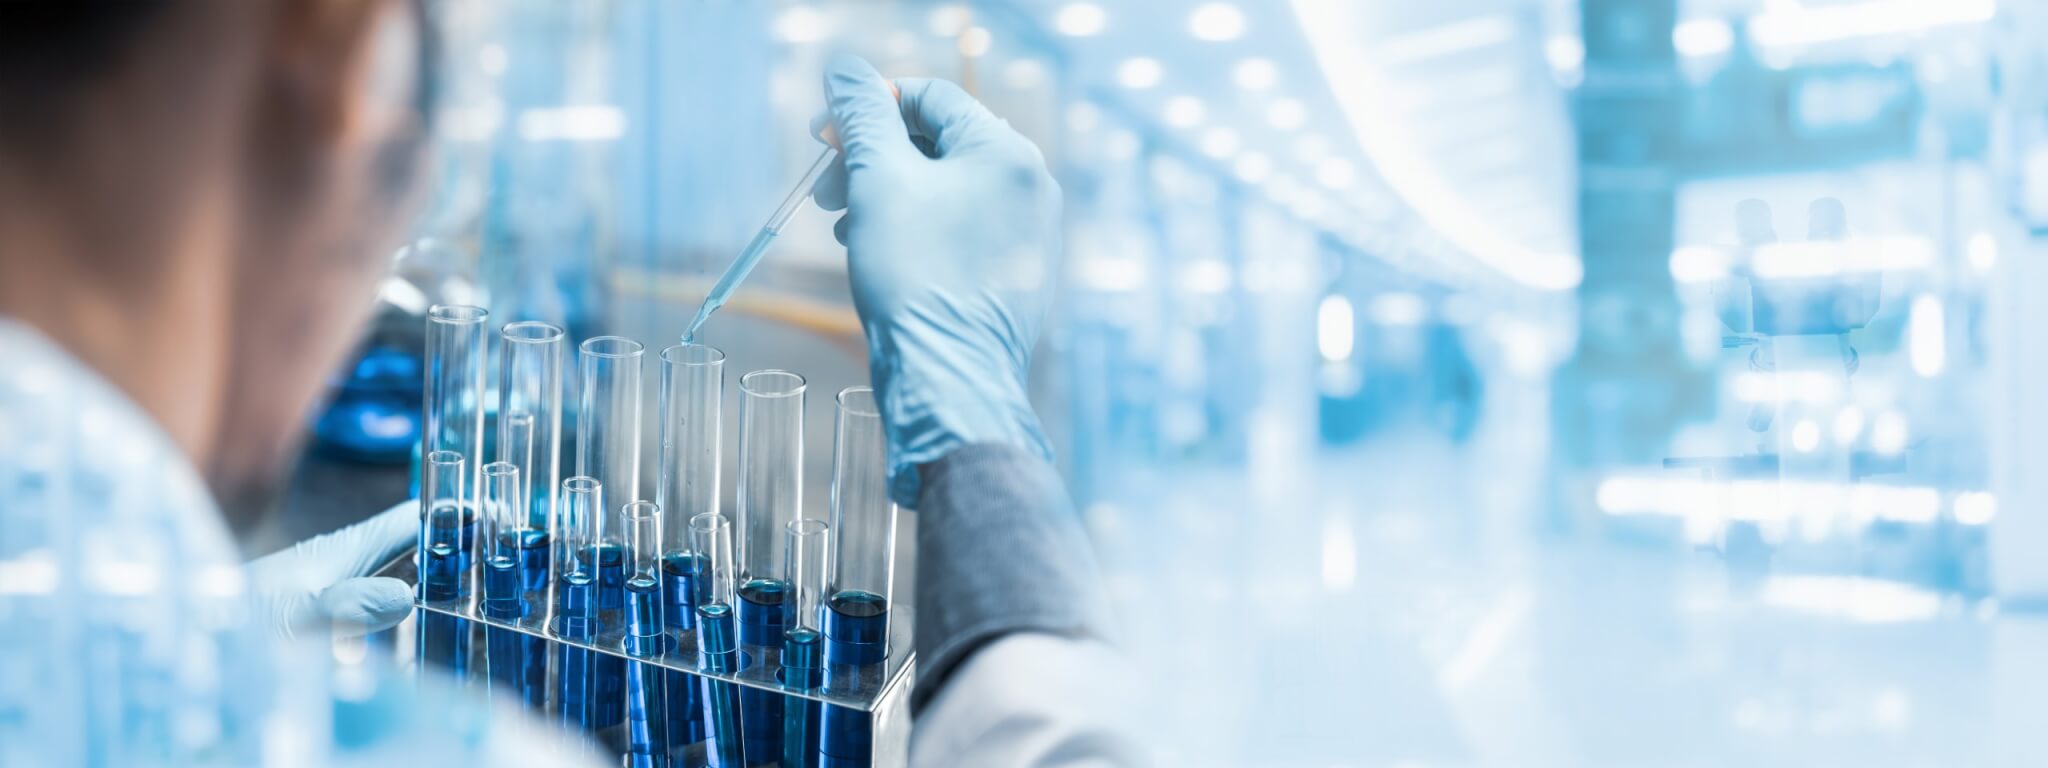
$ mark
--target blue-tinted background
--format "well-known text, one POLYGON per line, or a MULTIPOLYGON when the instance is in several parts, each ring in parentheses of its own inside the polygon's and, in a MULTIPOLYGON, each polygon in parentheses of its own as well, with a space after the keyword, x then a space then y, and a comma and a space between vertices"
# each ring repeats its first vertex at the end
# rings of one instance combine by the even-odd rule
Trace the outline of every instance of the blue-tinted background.
MULTIPOLYGON (((818 69, 831 51, 857 51, 890 75, 954 78, 1043 147, 1066 193, 1067 254, 1058 306, 1037 354, 1032 391, 1094 537, 1122 638, 1158 703, 1142 713, 1165 765, 2020 765, 2048 763, 2048 744, 2030 727, 2048 702, 2048 519, 2034 438, 2048 422, 2035 374, 2048 369, 2038 228, 2048 225, 2048 6, 2017 0, 1599 0, 971 2, 447 0, 436 11, 446 43, 437 180, 419 229, 437 256, 400 261, 392 312, 436 298, 486 303, 498 317, 564 322, 575 337, 621 332, 658 348, 674 341, 705 290, 819 150, 806 125, 821 105, 818 69)), ((822 517, 829 475, 830 393, 866 378, 831 215, 807 208, 704 339, 731 354, 730 372, 786 367, 811 377, 807 503, 822 517)))

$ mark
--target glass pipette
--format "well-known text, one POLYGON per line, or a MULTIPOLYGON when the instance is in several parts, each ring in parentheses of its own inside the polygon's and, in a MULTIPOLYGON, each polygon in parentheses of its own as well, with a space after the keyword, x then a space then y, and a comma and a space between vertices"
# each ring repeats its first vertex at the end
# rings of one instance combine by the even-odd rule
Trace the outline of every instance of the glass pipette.
POLYGON ((811 198, 813 188, 822 174, 838 158, 839 150, 829 144, 735 261, 724 272, 707 296, 681 338, 685 344, 693 343, 696 332, 716 310, 724 305, 731 294, 758 264, 769 246, 780 233, 802 203, 811 198))

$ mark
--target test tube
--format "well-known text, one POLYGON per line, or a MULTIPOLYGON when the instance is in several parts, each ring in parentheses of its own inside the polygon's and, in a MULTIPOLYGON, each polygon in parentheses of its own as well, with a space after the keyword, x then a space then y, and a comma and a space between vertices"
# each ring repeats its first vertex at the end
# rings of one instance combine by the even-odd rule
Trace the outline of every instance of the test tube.
MULTIPOLYGON (((601 336, 586 340, 580 347, 580 381, 578 421, 577 474, 597 479, 604 487, 615 509, 622 509, 625 503, 639 500, 639 471, 642 365, 644 347, 638 342, 618 336, 601 336)), ((616 538, 616 530, 604 534, 616 538)))
MULTIPOLYGON (((739 483, 740 535, 739 640, 751 656, 771 665, 779 653, 793 610, 780 552, 786 527, 801 510, 802 433, 805 381, 800 375, 776 369, 751 372, 741 379, 742 390, 739 483)), ((742 726, 748 764, 770 763, 782 757, 783 696, 751 688, 741 692, 742 726)))
MULTIPOLYGON (((663 350, 661 413, 662 424, 659 499, 666 519, 684 523, 699 514, 719 511, 720 455, 724 353, 713 347, 698 345, 678 345, 663 350)), ((688 579, 698 570, 697 557, 689 543, 687 525, 674 523, 665 529, 663 576, 668 608, 664 616, 669 627, 684 630, 691 628, 694 603, 688 579)))
MULTIPOLYGON (((658 657, 667 651, 667 639, 662 622, 659 573, 662 547, 661 510, 655 502, 635 501, 623 506, 628 563, 626 571, 627 621, 622 650, 635 659, 658 657)), ((663 763, 666 756, 665 671, 659 666, 638 660, 627 663, 627 702, 628 766, 651 766, 663 763)))
MULTIPOLYGON (((453 451, 434 451, 426 454, 422 474, 424 514, 419 561, 419 596, 426 603, 447 603, 465 598, 474 534, 474 517, 465 504, 466 463, 462 455, 453 451)), ((445 613, 431 611, 423 612, 418 643, 419 657, 426 663, 438 665, 461 677, 466 672, 470 636, 465 621, 445 613)))
POLYGON ((507 616, 499 615, 508 610, 515 610, 523 594, 519 571, 520 559, 519 534, 525 523, 522 477, 517 465, 507 461, 496 461, 485 465, 482 472, 483 486, 479 504, 483 520, 485 554, 483 566, 484 599, 487 619, 518 618, 518 614, 507 616))
MULTIPOLYGON (((661 570, 665 626, 677 632, 691 632, 695 626, 696 588, 694 582, 702 569, 702 558, 690 541, 688 521, 697 515, 719 511, 720 458, 724 353, 712 346, 682 345, 667 348, 662 352, 661 442, 659 498, 663 516, 664 553, 661 570)), ((671 671, 668 675, 668 737, 671 750, 704 740, 701 689, 687 672, 671 671)))
POLYGON ((566 346, 564 330, 548 323, 528 321, 509 324, 500 332, 503 339, 499 409, 498 459, 519 467, 523 497, 528 503, 519 537, 521 556, 521 577, 530 602, 544 596, 549 574, 549 534, 557 511, 563 369, 566 346))
POLYGON ((598 624, 597 572, 593 542, 604 502, 602 485, 592 477, 578 476, 564 480, 560 510, 552 536, 555 543, 552 566, 557 575, 550 632, 567 642, 556 644, 556 697, 563 724, 597 731, 596 685, 598 653, 580 645, 594 642, 598 624))
POLYGON ((485 628, 487 676, 490 686, 539 708, 545 705, 546 675, 545 643, 541 638, 499 625, 515 624, 530 614, 530 604, 521 579, 521 534, 527 524, 526 486, 518 466, 505 460, 486 464, 482 474, 484 487, 481 498, 485 540, 483 613, 490 625, 485 628))
POLYGON ((741 524, 739 543, 741 644, 779 646, 790 612, 779 549, 787 524, 796 518, 802 505, 803 418, 806 383, 802 376, 788 371, 766 370, 749 373, 741 378, 742 395, 738 502, 741 524))
MULTIPOLYGON (((836 544, 823 621, 826 639, 824 688, 837 694, 860 695, 872 693, 883 683, 888 646, 898 508, 888 495, 886 447, 881 417, 872 387, 856 386, 840 391, 837 400, 833 477, 830 505, 836 544)), ((872 722, 867 712, 827 704, 821 726, 820 751, 838 761, 866 761, 872 752, 872 722)))
MULTIPOLYGON (((783 642, 778 679, 785 687, 800 691, 815 690, 823 681, 822 635, 819 630, 821 597, 826 585, 829 527, 824 521, 802 517, 788 524, 785 549, 787 566, 785 577, 795 609, 791 625, 783 642)), ((784 701, 781 765, 797 768, 817 765, 819 761, 819 702, 793 697, 784 701)))
MULTIPOLYGON (((636 341, 616 336, 599 336, 581 344, 578 428, 578 474, 598 479, 607 498, 594 541, 596 547, 600 632, 618 628, 625 601, 624 576, 623 505, 638 500, 641 402, 641 366, 644 347, 636 341)), ((598 727, 614 726, 625 718, 625 660, 607 655, 598 660, 598 727)))
MULTIPOLYGON (((696 630, 700 669, 712 674, 731 675, 739 671, 740 657, 735 624, 735 567, 730 523, 719 513, 707 512, 690 518, 692 549, 702 557, 701 577, 696 580, 696 630)), ((740 768, 744 765, 738 693, 733 683, 707 676, 702 678, 704 729, 709 740, 707 755, 713 768, 740 768)))
POLYGON ((487 346, 486 323, 489 313, 481 307, 461 305, 433 305, 428 312, 426 330, 425 396, 421 452, 422 457, 437 451, 453 451, 469 462, 463 488, 473 496, 463 498, 464 507, 474 510, 474 494, 479 493, 484 441, 484 413, 487 346))
MULTIPOLYGON (((478 488, 483 442, 487 310, 465 305, 433 305, 427 313, 425 333, 424 399, 421 441, 421 530, 416 558, 420 572, 418 597, 423 603, 466 599, 470 591, 475 532, 475 497, 478 488)), ((423 660, 441 664, 460 675, 466 672, 469 628, 464 620, 442 614, 433 614, 421 620, 418 649, 423 660)))

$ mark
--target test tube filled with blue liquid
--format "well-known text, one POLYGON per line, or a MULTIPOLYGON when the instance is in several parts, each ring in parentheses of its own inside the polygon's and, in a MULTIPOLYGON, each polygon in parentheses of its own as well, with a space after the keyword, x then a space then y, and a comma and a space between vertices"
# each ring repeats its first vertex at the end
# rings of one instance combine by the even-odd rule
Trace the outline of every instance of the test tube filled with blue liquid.
POLYGON ((703 726, 707 736, 707 758, 711 768, 741 768, 746 765, 738 685, 708 675, 733 675, 741 669, 741 654, 737 637, 735 606, 736 594, 732 527, 723 515, 711 511, 690 518, 691 547, 701 558, 701 571, 696 581, 696 632, 699 668, 710 674, 701 678, 703 726))
MULTIPOLYGON (((585 341, 579 349, 580 384, 578 422, 578 474, 598 479, 607 497, 595 540, 599 607, 599 633, 619 630, 625 606, 625 554, 622 517, 624 505, 639 500, 639 472, 642 362, 644 347, 638 342, 618 336, 600 336, 585 341)), ((625 717, 625 659, 606 654, 597 660, 598 722, 600 729, 621 723, 625 717)))
MULTIPOLYGON (((681 636, 695 631, 696 581, 703 570, 703 558, 691 544, 687 522, 699 514, 719 512, 722 423, 723 366, 726 356, 718 349, 702 345, 678 345, 663 350, 661 381, 661 439, 659 499, 663 516, 664 553, 660 567, 666 629, 681 636)), ((671 753, 704 739, 701 687, 687 672, 669 671, 667 712, 671 753)))
MULTIPOLYGON (((794 608, 791 627, 785 634, 776 680, 787 689, 804 692, 816 691, 822 686, 824 667, 823 637, 820 630, 822 594, 825 588, 830 528, 824 521, 802 517, 788 524, 785 549, 785 579, 794 608)), ((786 768, 815 768, 819 763, 820 703, 802 697, 787 697, 784 702, 781 767, 786 768)))
MULTIPOLYGON (((806 383, 802 376, 788 371, 762 370, 741 377, 742 389, 739 482, 739 638, 744 653, 756 663, 775 668, 794 609, 781 558, 785 530, 801 509, 804 406, 806 383)), ((742 693, 742 725, 750 765, 780 760, 783 696, 750 687, 742 693)))
MULTIPOLYGON (((888 495, 886 452, 881 416, 871 387, 851 387, 838 394, 831 509, 835 546, 822 621, 825 638, 825 688, 831 692, 856 696, 873 696, 885 681, 898 509, 888 495)), ((871 758, 873 740, 871 716, 866 712, 827 704, 821 726, 820 749, 829 765, 866 765, 871 758)))
POLYGON ((525 620, 532 610, 522 578, 521 533, 526 524, 525 486, 518 467, 509 461, 487 463, 483 471, 482 513, 484 522, 483 592, 482 611, 485 618, 486 658, 489 686, 503 695, 521 700, 536 708, 546 706, 546 664, 544 639, 510 628, 525 620))
MULTIPOLYGON (((427 314, 425 336, 424 407, 421 438, 422 486, 421 530, 417 558, 420 571, 419 596, 422 601, 438 603, 468 599, 474 578, 472 568, 475 549, 476 503, 482 460, 488 311, 476 306, 434 305, 427 314)), ((420 619, 419 652, 421 660, 463 675, 468 662, 470 628, 465 620, 430 611, 420 619)))
MULTIPOLYGON (((467 464, 461 455, 452 451, 435 451, 426 455, 422 473, 423 530, 419 548, 420 576, 418 588, 422 601, 458 607, 469 595, 469 578, 477 519, 472 508, 465 503, 464 482, 467 478, 467 464)), ((419 659, 425 664, 435 665, 459 677, 466 676, 471 649, 469 625, 465 620, 436 611, 424 611, 421 615, 418 638, 419 659)))
POLYGON ((520 578, 529 607, 529 621, 536 629, 542 624, 550 576, 550 533, 557 510, 560 466, 563 370, 566 353, 566 336, 562 328, 547 323, 527 321, 509 324, 501 331, 502 355, 498 418, 498 460, 517 466, 526 507, 514 532, 518 553, 520 578))
POLYGON ((592 477, 576 476, 563 481, 561 508, 550 536, 555 545, 551 558, 555 576, 549 633, 567 642, 555 644, 555 706, 564 725, 594 733, 598 728, 598 657, 605 655, 571 643, 594 643, 598 627, 598 583, 596 549, 593 543, 604 503, 602 485, 592 477))
MULTIPOLYGON (((623 516, 628 560, 625 576, 626 620, 622 649, 632 659, 654 659, 666 654, 670 645, 662 617, 662 595, 659 577, 662 548, 661 509, 653 502, 642 501, 625 504, 623 516)), ((627 662, 627 765, 633 768, 652 768, 667 764, 666 671, 657 664, 640 661, 627 662)))

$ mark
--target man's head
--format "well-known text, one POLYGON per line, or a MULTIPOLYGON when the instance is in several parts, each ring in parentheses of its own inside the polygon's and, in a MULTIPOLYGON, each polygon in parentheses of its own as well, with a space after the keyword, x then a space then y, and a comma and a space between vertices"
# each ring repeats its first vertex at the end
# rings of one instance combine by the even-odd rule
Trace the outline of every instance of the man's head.
POLYGON ((264 504, 297 446, 307 410, 361 328, 404 210, 412 168, 424 143, 424 25, 410 0, 12 0, 0 3, 0 172, 0 314, 37 326, 132 395, 198 461, 231 517, 264 504))

